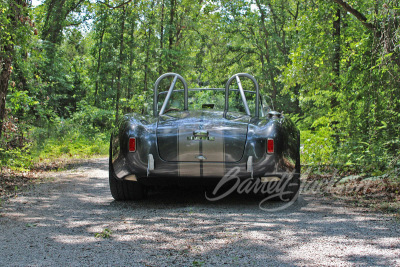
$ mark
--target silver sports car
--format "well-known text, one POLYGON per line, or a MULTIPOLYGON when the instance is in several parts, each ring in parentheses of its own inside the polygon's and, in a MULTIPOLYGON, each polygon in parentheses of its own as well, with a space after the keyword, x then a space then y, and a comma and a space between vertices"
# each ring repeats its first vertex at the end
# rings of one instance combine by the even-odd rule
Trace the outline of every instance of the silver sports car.
POLYGON ((259 185, 271 183, 279 183, 282 192, 281 199, 290 200, 296 197, 300 187, 300 133, 290 119, 275 111, 266 103, 265 98, 260 95, 258 83, 253 76, 243 73, 233 75, 226 83, 225 88, 189 89, 183 77, 174 73, 166 73, 158 78, 155 84, 152 114, 126 114, 119 122, 111 137, 109 172, 109 181, 111 193, 115 200, 136 200, 145 197, 148 186, 192 183, 207 184, 217 184, 228 175, 233 175, 241 181, 249 180, 254 181, 259 185), (166 84, 169 89, 161 92, 159 88, 166 84))

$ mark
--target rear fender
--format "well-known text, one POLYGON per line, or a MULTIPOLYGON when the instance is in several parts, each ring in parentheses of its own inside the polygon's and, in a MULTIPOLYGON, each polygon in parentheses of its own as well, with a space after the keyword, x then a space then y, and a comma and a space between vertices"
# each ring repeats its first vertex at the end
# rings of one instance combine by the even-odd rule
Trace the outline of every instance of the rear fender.
MULTIPOLYGON (((288 171, 292 172, 295 168, 298 173, 300 172, 300 146, 299 131, 291 120, 290 118, 282 116, 278 118, 275 117, 271 118, 264 118, 256 122, 254 126, 249 129, 249 147, 250 145, 263 147, 261 152, 260 149, 253 149, 259 153, 254 155, 255 164, 258 160, 262 160, 266 157, 270 157, 274 162, 277 171, 285 172, 288 171), (270 137, 274 140, 274 153, 268 156, 267 151, 267 141, 270 137), (260 157, 260 153, 262 153, 262 157, 260 157)), ((247 155, 252 155, 251 153, 247 155)))
POLYGON ((132 173, 136 174, 136 165, 140 165, 140 170, 147 165, 149 154, 154 153, 153 151, 156 151, 155 143, 155 121, 152 117, 138 114, 130 114, 124 116, 117 124, 119 131, 112 132, 110 147, 110 156, 117 178, 121 178, 132 173), (129 152, 129 137, 135 137, 136 141, 136 152, 129 152))

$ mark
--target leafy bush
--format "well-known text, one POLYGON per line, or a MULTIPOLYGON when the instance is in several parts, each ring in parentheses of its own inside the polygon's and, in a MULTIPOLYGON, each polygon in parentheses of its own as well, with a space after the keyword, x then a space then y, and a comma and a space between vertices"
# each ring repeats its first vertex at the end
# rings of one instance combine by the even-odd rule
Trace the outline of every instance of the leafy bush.
MULTIPOLYGON (((71 116, 70 124, 80 127, 80 128, 84 133, 89 135, 102 132, 111 130, 113 125, 114 119, 115 119, 113 111, 103 109, 90 105, 84 100, 78 103, 78 111, 71 116)), ((66 126, 70 126, 72 125, 63 124, 66 126)))
POLYGON ((27 169, 33 165, 33 160, 32 156, 30 152, 30 148, 30 144, 22 148, 15 148, 7 150, 0 147, 0 167, 5 166, 10 168, 13 169, 22 171, 27 169))
POLYGON ((301 165, 324 165, 332 163, 332 157, 334 150, 334 144, 332 136, 332 131, 329 127, 325 127, 319 129, 316 131, 307 130, 301 131, 301 165))
POLYGON ((27 133, 24 124, 19 123, 18 119, 8 114, 7 115, 4 121, 2 138, 0 140, 0 167, 6 166, 13 169, 24 170, 32 166, 32 161, 33 161, 31 153, 30 154, 31 143, 27 137, 27 133))
POLYGON ((68 131, 64 137, 58 137, 54 136, 48 139, 42 143, 41 148, 37 150, 36 155, 37 159, 50 159, 66 157, 81 158, 85 158, 97 155, 107 155, 108 151, 108 135, 99 133, 92 137, 85 136, 78 131, 68 131))
POLYGON ((96 155, 106 155, 108 152, 109 131, 104 128, 111 127, 111 119, 106 117, 107 112, 94 107, 89 108, 85 108, 74 114, 71 119, 66 120, 58 118, 48 129, 36 128, 33 134, 36 140, 35 151, 35 157, 39 159, 67 157, 84 158, 96 155))
POLYGON ((344 131, 333 123, 339 119, 334 119, 322 116, 312 122, 299 119, 297 124, 301 129, 301 165, 328 165, 333 166, 341 171, 348 171, 361 173, 372 176, 379 176, 384 175, 394 180, 400 181, 399 173, 400 167, 400 152, 393 153, 393 147, 398 148, 400 144, 399 140, 397 136, 391 137, 387 135, 385 122, 369 137, 364 133, 360 132, 355 129, 352 131, 346 130, 344 131), (383 140, 391 140, 384 143, 383 140))

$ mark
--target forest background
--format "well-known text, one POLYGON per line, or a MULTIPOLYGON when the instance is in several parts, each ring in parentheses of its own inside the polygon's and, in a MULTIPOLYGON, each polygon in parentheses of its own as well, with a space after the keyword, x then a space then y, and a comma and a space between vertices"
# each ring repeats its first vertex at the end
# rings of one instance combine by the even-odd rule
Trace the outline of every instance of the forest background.
POLYGON ((240 72, 251 73, 259 81, 263 94, 271 97, 276 110, 284 111, 301 129, 301 159, 304 166, 334 166, 342 170, 399 180, 400 158, 400 4, 398 0, 313 0, 309 1, 289 0, 101 0, 46 0, 34 3, 24 0, 0 0, 0 167, 22 170, 28 169, 38 162, 61 157, 83 157, 108 154, 109 134, 117 117, 127 112, 143 112, 147 109, 155 80, 163 73, 172 71, 181 74, 188 82, 190 87, 222 87, 232 74, 240 72))

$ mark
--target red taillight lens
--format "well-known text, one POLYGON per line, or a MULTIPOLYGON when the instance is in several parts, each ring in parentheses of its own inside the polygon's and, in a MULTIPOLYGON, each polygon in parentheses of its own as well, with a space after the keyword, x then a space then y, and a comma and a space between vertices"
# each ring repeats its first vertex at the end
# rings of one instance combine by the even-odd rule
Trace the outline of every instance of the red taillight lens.
POLYGON ((134 138, 130 138, 129 141, 129 152, 135 152, 136 150, 136 139, 134 138))
POLYGON ((268 139, 267 142, 267 153, 274 153, 274 140, 272 139, 268 139))

